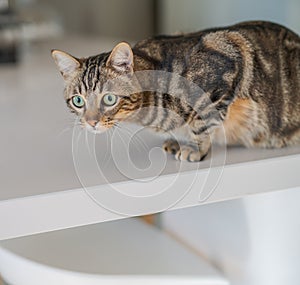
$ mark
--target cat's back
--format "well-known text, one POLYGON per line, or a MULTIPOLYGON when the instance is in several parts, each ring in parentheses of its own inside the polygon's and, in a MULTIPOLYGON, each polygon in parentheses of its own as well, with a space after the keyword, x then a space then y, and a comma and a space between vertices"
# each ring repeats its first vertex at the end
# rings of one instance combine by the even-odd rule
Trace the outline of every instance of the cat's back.
POLYGON ((295 50, 300 50, 300 37, 296 33, 284 26, 272 22, 260 21, 251 21, 249 22, 243 22, 232 26, 228 28, 228 31, 237 32, 246 38, 249 42, 254 51, 261 47, 264 50, 269 52, 273 54, 276 53, 278 54, 278 49, 283 48, 287 50, 287 51, 291 49, 295 50))
POLYGON ((295 48, 300 49, 300 37, 295 33, 289 29, 281 25, 275 23, 264 21, 250 21, 246 22, 242 22, 234 25, 216 28, 212 28, 193 33, 169 35, 161 35, 146 39, 139 42, 135 45, 134 49, 142 51, 150 55, 157 60, 163 60, 163 56, 171 53, 175 56, 187 52, 196 51, 195 48, 202 49, 208 46, 212 49, 220 50, 220 45, 231 43, 233 45, 241 45, 242 39, 245 39, 244 43, 249 43, 244 47, 248 49, 262 47, 272 53, 277 51, 279 46, 283 46, 289 48, 295 48), (235 37, 231 35, 237 35, 235 37))

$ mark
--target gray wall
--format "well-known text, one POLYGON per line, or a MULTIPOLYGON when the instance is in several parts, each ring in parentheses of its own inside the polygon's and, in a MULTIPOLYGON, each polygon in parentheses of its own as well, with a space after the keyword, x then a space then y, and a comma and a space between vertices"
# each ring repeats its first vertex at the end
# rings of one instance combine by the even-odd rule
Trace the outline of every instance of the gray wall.
POLYGON ((68 0, 36 0, 36 4, 43 4, 53 8, 60 17, 65 28, 68 33, 75 34, 83 33, 89 35, 97 35, 123 39, 141 39, 149 36, 153 34, 154 19, 153 14, 153 9, 154 5, 152 0, 96 0, 82 0, 78 1, 68 0))
POLYGON ((300 33, 300 18, 299 14, 300 8, 300 0, 250 0, 194 0, 160 0, 159 25, 161 33, 188 32, 202 29, 212 27, 232 24, 240 21, 261 19, 274 21, 285 25, 300 33))
POLYGON ((210 27, 228 25, 241 21, 259 19, 275 21, 291 28, 300 33, 300 19, 299 15, 300 7, 300 0, 197 0, 82 0, 14 0, 18 3, 30 3, 52 8, 60 17, 67 33, 105 36, 115 38, 122 40, 136 40, 148 37, 154 34, 155 31, 159 33, 189 32, 199 30, 210 27))

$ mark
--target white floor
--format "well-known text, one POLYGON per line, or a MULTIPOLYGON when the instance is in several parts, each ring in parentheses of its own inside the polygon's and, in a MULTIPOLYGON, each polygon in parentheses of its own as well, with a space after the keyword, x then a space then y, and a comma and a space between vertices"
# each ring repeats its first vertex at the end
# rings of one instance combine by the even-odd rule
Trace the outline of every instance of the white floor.
POLYGON ((109 285, 141 284, 172 285, 225 285, 229 284, 223 276, 209 263, 177 242, 161 231, 136 219, 128 219, 121 221, 105 223, 21 238, 0 242, 0 272, 4 279, 12 285, 55 285, 59 284, 68 285, 98 285, 102 284, 109 285))
POLYGON ((258 195, 245 198, 187 209, 163 213, 163 226, 186 243, 203 254, 225 273, 232 285, 265 285, 300 284, 300 210, 299 206, 300 196, 300 188, 299 188, 258 195))

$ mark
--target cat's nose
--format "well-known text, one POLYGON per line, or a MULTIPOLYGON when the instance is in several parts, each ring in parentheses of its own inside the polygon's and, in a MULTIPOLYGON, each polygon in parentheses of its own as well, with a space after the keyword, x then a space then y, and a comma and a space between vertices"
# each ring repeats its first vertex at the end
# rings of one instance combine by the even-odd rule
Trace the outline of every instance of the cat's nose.
POLYGON ((87 120, 87 122, 90 126, 95 127, 96 126, 98 121, 96 120, 87 120))

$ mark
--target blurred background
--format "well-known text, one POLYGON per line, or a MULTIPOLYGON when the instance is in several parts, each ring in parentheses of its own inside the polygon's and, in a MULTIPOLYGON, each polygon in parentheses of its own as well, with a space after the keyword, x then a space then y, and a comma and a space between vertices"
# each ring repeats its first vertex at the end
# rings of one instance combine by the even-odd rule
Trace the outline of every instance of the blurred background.
POLYGON ((285 25, 298 32, 300 31, 300 0, 294 0, 254 0, 250 1, 244 0, 184 0, 112 0, 108 1, 100 0, 75 1, 69 0, 0 0, 0 56, 2 62, 16 60, 16 48, 20 44, 44 41, 52 38, 81 36, 99 38, 103 37, 133 42, 157 34, 165 33, 190 32, 216 26, 229 25, 241 21, 259 19, 274 21, 285 25))

